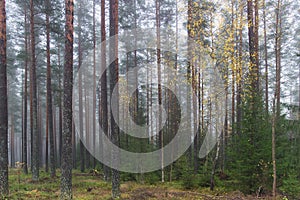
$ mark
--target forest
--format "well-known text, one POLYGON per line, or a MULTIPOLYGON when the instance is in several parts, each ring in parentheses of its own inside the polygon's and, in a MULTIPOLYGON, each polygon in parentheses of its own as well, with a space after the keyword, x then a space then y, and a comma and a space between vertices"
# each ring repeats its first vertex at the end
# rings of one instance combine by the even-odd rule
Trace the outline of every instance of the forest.
POLYGON ((0 199, 127 199, 131 200, 156 199, 300 199, 300 1, 285 0, 75 0, 0 0, 0 199))

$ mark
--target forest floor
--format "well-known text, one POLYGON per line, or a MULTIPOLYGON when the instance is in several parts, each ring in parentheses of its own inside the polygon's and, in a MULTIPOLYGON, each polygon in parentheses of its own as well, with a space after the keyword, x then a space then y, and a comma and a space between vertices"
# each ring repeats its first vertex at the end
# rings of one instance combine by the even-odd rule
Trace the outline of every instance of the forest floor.
MULTIPOLYGON (((201 188, 193 190, 187 190, 183 188, 178 184, 174 183, 161 183, 153 185, 134 182, 123 182, 121 185, 121 199, 128 200, 153 200, 157 199, 162 200, 237 200, 267 199, 271 199, 271 197, 263 197, 257 198, 254 196, 247 196, 238 191, 227 192, 222 189, 217 188, 212 192, 207 188, 201 188)), ((40 176, 40 180, 34 183, 31 179, 31 175, 24 175, 20 169, 10 169, 9 177, 10 189, 10 195, 8 199, 14 199, 18 200, 27 199, 46 200, 59 199, 60 187, 59 185, 60 181, 59 176, 52 179, 45 172, 41 171, 40 176)), ((78 171, 73 171, 73 199, 77 200, 107 200, 111 199, 111 184, 104 181, 100 175, 92 173, 81 173, 78 171)), ((276 199, 283 199, 281 196, 276 199)))

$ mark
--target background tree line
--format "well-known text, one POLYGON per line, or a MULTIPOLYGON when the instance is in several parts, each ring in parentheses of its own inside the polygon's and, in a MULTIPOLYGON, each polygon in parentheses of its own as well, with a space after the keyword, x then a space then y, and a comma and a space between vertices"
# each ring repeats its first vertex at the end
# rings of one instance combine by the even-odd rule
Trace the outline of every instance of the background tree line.
MULTIPOLYGON (((216 1, 124 0, 99 1, 95 0, 82 0, 74 2, 70 0, 64 2, 56 0, 6 1, 2 0, 0 22, 1 65, 0 140, 0 178, 1 182, 0 191, 3 196, 8 192, 8 172, 7 165, 14 168, 16 162, 21 162, 25 173, 31 173, 33 181, 38 181, 40 168, 44 168, 52 178, 56 176, 57 169, 61 167, 62 199, 71 199, 71 170, 79 168, 82 172, 94 169, 100 169, 106 181, 112 180, 114 198, 119 196, 120 181, 132 180, 153 183, 157 182, 178 181, 187 188, 200 187, 209 187, 212 191, 215 186, 228 187, 248 193, 283 193, 298 198, 300 193, 299 146, 300 91, 299 48, 299 6, 296 1, 282 0, 229 0, 225 2, 216 1), (98 122, 114 143, 129 151, 138 152, 147 152, 159 149, 169 143, 174 137, 178 128, 180 111, 176 109, 176 97, 159 83, 169 78, 164 76, 163 71, 166 67, 171 67, 178 73, 184 74, 190 87, 177 89, 183 91, 193 91, 197 97, 197 107, 189 116, 188 125, 192 128, 199 127, 193 143, 184 155, 169 166, 155 172, 144 174, 119 173, 98 162, 85 147, 79 136, 91 142, 96 138, 95 126, 98 122), (73 77, 77 76, 81 80, 82 74, 76 74, 91 51, 93 56, 92 61, 95 69, 99 41, 104 41, 109 37, 126 30, 145 27, 155 29, 157 50, 144 49, 134 50, 123 55, 115 50, 115 54, 120 54, 119 59, 111 64, 100 81, 93 76, 93 94, 89 94, 79 80, 80 112, 81 124, 76 129, 72 120, 72 108, 71 99, 73 77), (126 72, 145 63, 153 65, 151 69, 147 68, 141 73, 136 74, 136 83, 138 88, 132 96, 119 96, 119 101, 128 101, 130 105, 130 116, 118 116, 124 119, 131 117, 137 124, 157 124, 149 127, 147 139, 139 139, 128 135, 120 131, 111 115, 108 104, 114 85, 119 81, 129 81, 126 72), (223 109, 226 118, 221 123, 222 129, 215 148, 205 158, 199 158, 198 153, 207 133, 215 129, 214 118, 214 106, 218 100, 212 98, 211 83, 204 74, 209 69, 215 69, 221 74, 222 92, 226 100, 223 109), (188 46, 189 61, 181 59, 179 55, 170 54, 161 50, 163 45, 167 44, 178 50, 179 35, 184 32, 198 44, 197 49, 188 46), (162 125, 161 119, 155 118, 153 105, 155 101, 163 105, 168 119, 159 134, 154 137, 153 132, 162 125), (92 113, 93 119, 85 122, 86 116, 92 113), (167 34, 161 35, 162 30, 168 30, 167 34), (93 110, 87 109, 92 104, 93 110)), ((190 108, 196 100, 193 95, 186 95, 177 99, 190 108)), ((115 43, 117 49, 119 41, 130 49, 139 42, 137 38, 127 42, 120 37, 115 43)), ((104 58, 113 53, 102 51, 104 58)))

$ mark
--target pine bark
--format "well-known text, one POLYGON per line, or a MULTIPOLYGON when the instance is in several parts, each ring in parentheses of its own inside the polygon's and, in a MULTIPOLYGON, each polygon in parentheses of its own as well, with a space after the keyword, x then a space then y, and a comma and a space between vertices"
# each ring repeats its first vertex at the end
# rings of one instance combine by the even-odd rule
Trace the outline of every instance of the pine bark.
MULTIPOLYGON (((62 114, 62 105, 63 107, 62 98, 62 92, 63 88, 62 83, 62 76, 60 72, 59 75, 59 94, 59 110, 58 123, 59 121, 58 130, 59 128, 58 135, 58 150, 57 163, 59 167, 61 166, 61 162, 62 148, 62 114)), ((61 62, 60 49, 60 45, 58 45, 58 59, 59 71, 61 71, 61 62)))
MULTIPOLYGON (((83 123, 83 96, 82 77, 82 70, 79 70, 79 75, 78 73, 79 81, 79 116, 80 136, 82 139, 84 130, 83 123)), ((80 69, 82 62, 82 40, 81 35, 82 31, 81 28, 81 24, 82 12, 81 14, 82 7, 81 2, 79 2, 78 17, 79 15, 78 22, 78 28, 79 26, 78 35, 78 68, 80 69)), ((85 157, 86 157, 84 144, 83 143, 81 138, 80 141, 80 157, 81 161, 80 164, 80 168, 81 172, 84 172, 85 170, 85 157)))
POLYGON ((10 135, 10 149, 11 157, 10 155, 11 160, 10 164, 11 168, 15 168, 15 136, 14 117, 12 113, 11 116, 11 120, 10 135))
MULTIPOLYGON (((159 111, 158 116, 159 114, 158 123, 158 127, 161 128, 162 122, 162 118, 161 114, 162 112, 161 108, 162 102, 162 97, 161 78, 161 52, 160 29, 160 1, 158 0, 155 1, 156 9, 156 25, 157 51, 157 55, 158 81, 158 99, 159 111)), ((164 182, 164 151, 163 153, 164 140, 163 131, 161 130, 159 130, 159 135, 158 133, 159 139, 159 146, 162 151, 161 156, 161 181, 164 182)))
MULTIPOLYGON (((255 16, 253 15, 254 11, 253 0, 248 0, 247 3, 247 8, 248 28, 249 49, 250 64, 249 71, 249 72, 251 88, 251 98, 253 102, 254 98, 255 97, 256 97, 258 93, 259 87, 259 79, 258 58, 257 44, 258 36, 258 27, 256 28, 255 29, 257 21, 256 5, 255 6, 255 16)), ((255 0, 256 3, 257 0, 255 0)))
MULTIPOLYGON (((107 97, 107 81, 106 60, 106 46, 101 44, 101 67, 104 72, 102 75, 101 80, 101 89, 100 93, 101 97, 100 101, 101 103, 99 107, 100 121, 101 126, 104 133, 108 136, 108 120, 107 115, 108 117, 107 97)), ((101 0, 101 43, 104 44, 102 43, 106 40, 105 19, 105 0, 101 0)), ((108 166, 104 165, 103 164, 104 177, 104 181, 108 181, 110 176, 110 171, 108 166)), ((103 145, 101 136, 100 139, 100 144, 103 145)))
MULTIPOLYGON (((118 66, 118 39, 116 36, 113 41, 111 43, 110 52, 110 56, 116 59, 110 64, 109 68, 110 74, 110 94, 112 94, 114 90, 118 93, 119 91, 116 84, 118 83, 118 76, 119 71, 118 66)), ((118 6, 119 1, 117 0, 111 0, 110 3, 110 37, 112 37, 118 34, 118 6)), ((112 197, 115 198, 119 198, 120 196, 120 175, 118 170, 116 169, 112 169, 112 197)), ((116 122, 118 117, 119 116, 114 116, 115 117, 111 117, 111 138, 112 142, 116 145, 119 145, 119 128, 116 122)), ((120 152, 112 152, 112 162, 118 163, 118 153, 120 152)), ((112 100, 117 103, 114 105, 118 111, 119 108, 118 104, 119 100, 119 99, 118 95, 116 95, 116 99, 112 100)), ((111 116, 113 116, 111 111, 111 116)))
MULTIPOLYGON (((47 86, 47 118, 46 122, 47 128, 46 133, 48 133, 46 137, 50 139, 50 176, 51 178, 55 177, 55 151, 54 146, 53 121, 52 100, 51 76, 51 72, 50 51, 50 28, 49 11, 51 8, 50 1, 46 0, 46 33, 47 59, 47 78, 46 82, 47 86)), ((46 157, 48 157, 48 141, 46 141, 46 157)), ((48 163, 48 161, 46 158, 46 163, 48 163)))
POLYGON ((64 85, 63 108, 63 121, 62 144, 62 149, 61 172, 61 192, 60 199, 72 199, 72 100, 73 78, 73 34, 74 30, 73 23, 74 9, 74 5, 73 0, 65 0, 65 16, 66 20, 65 25, 65 47, 64 80, 64 85))
POLYGON ((266 15, 266 4, 265 0, 263 0, 263 22, 264 32, 263 30, 264 38, 264 53, 265 71, 265 99, 266 113, 270 112, 269 111, 269 94, 268 89, 269 85, 268 85, 269 80, 268 75, 269 72, 268 67, 268 58, 267 41, 267 36, 266 15))
POLYGON ((37 107, 37 99, 36 68, 35 46, 35 45, 34 14, 34 4, 33 0, 30 0, 30 24, 31 46, 31 64, 30 75, 31 97, 31 122, 32 120, 31 126, 32 142, 31 150, 32 170, 31 168, 32 174, 32 180, 34 181, 38 181, 39 179, 39 145, 38 128, 37 107))
POLYGON ((272 126, 272 155, 273 173, 273 177, 272 194, 273 198, 276 199, 276 189, 277 181, 276 164, 276 132, 276 119, 275 106, 275 98, 273 102, 273 107, 272 126))
POLYGON ((25 61, 25 66, 24 85, 24 99, 23 121, 23 125, 22 144, 22 154, 23 172, 26 174, 28 174, 27 158, 27 112, 28 108, 27 104, 28 90, 28 48, 27 23, 27 10, 25 6, 24 13, 25 13, 24 20, 25 33, 24 38, 25 44, 25 54, 26 52, 25 61))
MULTIPOLYGON (((93 135, 93 148, 92 146, 93 151, 93 155, 95 155, 96 139, 96 66, 96 27, 96 10, 95 8, 96 4, 96 0, 93 0, 93 108, 92 112, 93 116, 93 130, 92 128, 93 135)), ((96 160, 93 156, 93 167, 95 170, 96 164, 96 160)))
POLYGON ((243 57, 243 31, 242 27, 243 19, 243 11, 244 5, 240 0, 239 5, 239 22, 238 41, 238 60, 237 79, 236 83, 237 85, 236 105, 237 109, 236 115, 237 133, 238 135, 242 135, 241 134, 242 125, 241 127, 242 120, 242 80, 243 72, 242 68, 243 64, 242 65, 243 57))
POLYGON ((278 0, 277 2, 276 15, 276 20, 275 43, 275 52, 276 70, 276 87, 275 91, 276 105, 276 113, 278 119, 280 116, 280 102, 281 90, 280 92, 281 86, 281 82, 280 84, 281 78, 281 40, 282 36, 281 23, 281 0, 278 0))
POLYGON ((272 128, 272 153, 273 173, 273 177, 272 194, 274 199, 276 199, 277 176, 276 163, 276 123, 277 121, 280 117, 280 95, 281 67, 281 36, 282 38, 281 31, 281 0, 277 0, 276 15, 276 22, 275 27, 276 25, 275 38, 275 53, 276 69, 276 73, 275 94, 275 98, 273 102, 273 107, 272 128))
POLYGON ((5 0, 1 0, 0 3, 0 184, 0 196, 2 197, 8 195, 9 191, 8 174, 8 112, 7 91, 7 52, 6 45, 7 41, 6 34, 6 15, 5 0))

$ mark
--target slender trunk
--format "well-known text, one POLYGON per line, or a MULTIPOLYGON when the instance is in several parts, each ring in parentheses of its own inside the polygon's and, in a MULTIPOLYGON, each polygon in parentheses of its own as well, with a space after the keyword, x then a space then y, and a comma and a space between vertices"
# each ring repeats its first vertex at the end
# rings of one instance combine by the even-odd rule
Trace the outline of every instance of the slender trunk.
MULTIPOLYGON (((174 70, 175 68, 175 73, 177 73, 178 63, 178 37, 179 33, 178 22, 178 4, 177 0, 176 1, 176 7, 175 20, 176 24, 175 35, 175 42, 176 50, 175 59, 175 63, 174 70)), ((172 99, 172 103, 170 104, 171 108, 171 114, 170 112, 171 118, 171 128, 170 133, 171 131, 171 137, 173 138, 176 131, 176 127, 177 123, 176 119, 177 113, 175 106, 174 108, 175 102, 174 104, 175 100, 173 96, 172 99)), ((172 182, 173 168, 173 162, 170 166, 169 178, 169 182, 172 182)), ((172 145, 171 158, 173 161, 174 157, 175 149, 179 149, 177 148, 179 147, 173 144, 172 145)), ((176 93, 177 87, 175 87, 175 95, 176 93)), ((149 98, 148 95, 148 90, 147 93, 147 99, 149 98)), ((200 106, 199 104, 199 109, 197 110, 200 110, 200 106)), ((148 115, 146 116, 149 116, 149 112, 148 115)), ((148 74, 147 77, 148 79, 148 74)), ((200 88, 199 86, 198 89, 200 88)))
MULTIPOLYGON (((62 146, 62 113, 62 77, 60 72, 59 77, 59 110, 59 114, 58 119, 59 123, 58 132, 58 164, 59 168, 61 166, 61 162, 62 146)), ((58 59, 59 71, 61 71, 60 47, 58 44, 58 59)))
POLYGON ((48 163, 49 157, 48 159, 49 150, 48 152, 49 146, 48 147, 49 139, 49 126, 48 122, 49 124, 48 111, 48 106, 47 104, 46 113, 46 136, 45 140, 46 138, 45 145, 45 170, 47 174, 49 171, 49 165, 48 167, 49 161, 48 163))
POLYGON ((27 27, 27 10, 25 7, 24 27, 25 25, 25 50, 26 54, 25 61, 25 66, 24 85, 24 102, 23 121, 23 128, 22 147, 22 154, 23 172, 26 174, 28 174, 27 160, 27 109, 28 111, 27 104, 27 100, 28 92, 27 94, 28 88, 28 46, 27 27))
POLYGON ((238 38, 239 36, 238 43, 238 60, 237 79, 236 83, 237 85, 237 95, 236 99, 237 111, 236 115, 237 133, 239 135, 241 135, 241 131, 242 113, 242 72, 243 50, 243 28, 242 30, 243 24, 243 12, 244 6, 242 1, 239 1, 239 29, 238 38))
POLYGON ((31 148, 32 154, 31 153, 32 159, 32 180, 34 181, 38 181, 39 177, 39 145, 38 128, 37 107, 37 95, 36 74, 36 67, 35 46, 35 41, 34 20, 34 5, 33 0, 30 0, 30 22, 31 44, 31 62, 30 79, 31 87, 31 96, 32 122, 32 128, 31 126, 32 132, 32 144, 31 148))
MULTIPOLYGON (((103 132, 108 136, 108 117, 107 96, 107 81, 106 60, 106 49, 105 45, 101 45, 101 67, 104 72, 102 75, 101 80, 101 97, 100 102, 101 100, 99 115, 100 113, 100 121, 102 128, 103 132)), ((103 42, 106 40, 105 19, 105 0, 101 0, 101 42, 103 42)), ((104 181, 108 181, 110 176, 110 172, 109 168, 105 165, 103 165, 104 177, 104 181)), ((103 142, 101 137, 100 140, 100 144, 103 145, 103 142)))
POLYGON ((53 132, 54 148, 54 158, 56 162, 55 161, 55 166, 57 166, 58 157, 57 153, 58 155, 57 138, 57 123, 56 119, 57 121, 56 112, 57 114, 56 110, 56 106, 57 105, 53 104, 53 132))
POLYGON ((216 153, 215 157, 213 161, 211 174, 210 183, 210 190, 213 191, 215 186, 215 180, 214 178, 217 164, 219 157, 220 145, 221 141, 220 143, 220 138, 218 137, 216 153))
MULTIPOLYGON (((39 88, 37 89, 38 93, 37 99, 38 105, 38 110, 37 108, 38 115, 37 120, 38 118, 38 142, 39 148, 43 146, 42 129, 42 106, 41 97, 40 93, 41 95, 41 91, 39 88)), ((39 166, 43 166, 44 162, 43 164, 43 154, 41 149, 38 154, 39 160, 39 166)))
MULTIPOLYGON (((84 87, 84 91, 85 91, 84 95, 85 109, 84 107, 85 113, 85 126, 86 124, 84 131, 85 129, 85 139, 86 137, 85 145, 88 147, 90 147, 90 125, 89 121, 90 115, 89 104, 90 104, 88 96, 89 96, 88 89, 89 88, 84 87)), ((90 169, 90 153, 87 148, 85 148, 86 164, 86 168, 89 169, 90 169)), ((88 80, 84 80, 85 83, 88 80)), ((86 78, 86 76, 83 77, 86 78)))
POLYGON ((6 33, 6 17, 5 0, 1 0, 0 3, 0 161, 1 159, 0 166, 0 196, 3 197, 9 194, 8 172, 8 113, 7 90, 7 61, 6 40, 7 42, 6 33))
POLYGON ((46 44, 47 48, 47 118, 46 127, 47 125, 46 136, 46 165, 48 168, 48 158, 47 160, 48 154, 48 138, 50 135, 50 176, 51 178, 55 177, 55 161, 54 150, 55 152, 54 146, 53 121, 52 100, 51 76, 51 72, 50 53, 50 28, 49 11, 51 8, 50 1, 46 0, 46 36, 47 40, 46 44))
POLYGON ((276 107, 275 102, 275 98, 273 101, 273 107, 272 126, 272 155, 273 173, 273 180, 272 191, 272 195, 274 200, 276 199, 276 190, 277 180, 276 163, 276 119, 277 117, 275 111, 276 110, 275 107, 276 107))
POLYGON ((231 39, 232 50, 231 55, 231 61, 232 77, 231 90, 232 94, 231 105, 231 126, 232 128, 235 122, 235 82, 236 74, 235 49, 235 40, 234 19, 234 1, 232 0, 231 5, 232 18, 231 31, 232 36, 231 39))
MULTIPOLYGON (((96 136, 96 15, 95 5, 96 7, 96 0, 93 0, 93 71, 93 108, 92 112, 93 118, 93 126, 92 124, 93 130, 92 128, 93 134, 93 155, 95 155, 96 136)), ((97 167, 96 166, 96 160, 97 159, 93 158, 93 168, 97 167)))
MULTIPOLYGON (((111 58, 115 58, 115 60, 111 63, 109 67, 110 77, 110 94, 112 95, 113 91, 115 90, 117 94, 114 100, 116 102, 117 102, 115 106, 116 110, 120 110, 119 109, 118 103, 119 99, 118 95, 119 91, 118 86, 116 85, 118 82, 119 71, 118 64, 118 39, 116 36, 112 42, 111 41, 110 54, 111 58)), ((118 0, 111 0, 110 3, 110 14, 109 12, 110 20, 110 27, 109 29, 110 33, 110 37, 112 37, 118 34, 118 0)), ((115 198, 119 198, 120 196, 120 175, 118 170, 114 169, 112 169, 112 197, 115 198)), ((114 144, 117 145, 119 144, 119 130, 118 126, 116 122, 117 121, 119 116, 118 116, 111 117, 111 139, 114 144)), ((118 163, 118 152, 113 151, 112 153, 112 157, 113 161, 112 162, 118 163)), ((111 116, 113 116, 112 113, 112 109, 110 112, 111 116)))
POLYGON ((256 78, 257 90, 259 90, 259 71, 259 36, 258 38, 259 34, 259 0, 254 0, 254 36, 255 34, 254 41, 255 59, 255 65, 256 69, 255 70, 256 74, 256 78))
MULTIPOLYGON (((82 70, 79 70, 79 88, 79 123, 80 129, 79 127, 80 133, 80 157, 81 161, 80 164, 80 168, 81 172, 84 172, 85 170, 85 162, 86 158, 85 149, 84 145, 82 141, 84 129, 83 124, 83 99, 82 74, 83 73, 82 70)), ((82 8, 82 3, 80 0, 79 4, 78 15, 79 16, 78 21, 78 28, 79 26, 78 35, 78 68, 80 69, 82 62, 82 40, 81 36, 82 32, 81 28, 81 24, 82 12, 81 14, 82 8)))
MULTIPOLYGON (((59 156, 58 156, 59 158, 58 163, 59 165, 58 164, 59 168, 61 166, 62 150, 62 134, 63 128, 62 130, 63 126, 63 107, 62 98, 62 94, 60 94, 59 107, 59 126, 58 145, 59 150, 58 152, 59 156)), ((62 87, 60 82, 60 84, 61 90, 59 91, 62 91, 62 87)))
POLYGON ((265 0, 263 0, 263 20, 264 32, 263 30, 264 38, 264 53, 265 71, 265 95, 266 113, 270 112, 269 111, 269 95, 268 88, 269 88, 268 84, 269 79, 268 81, 268 59, 267 42, 267 35, 266 28, 267 30, 266 21, 266 4, 265 0))
MULTIPOLYGON (((155 1, 156 7, 156 25, 157 49, 157 54, 158 80, 158 97, 159 111, 158 115, 159 115, 158 123, 158 127, 161 128, 162 122, 162 118, 161 114, 162 112, 161 108, 162 102, 162 97, 161 78, 161 52, 160 30, 160 1, 158 0, 155 1)), ((164 182, 164 155, 163 148, 162 148, 164 145, 163 130, 159 130, 159 145, 162 151, 161 156, 161 181, 164 182)))
POLYGON ((72 157, 73 169, 76 169, 77 168, 76 153, 76 135, 75 130, 76 132, 75 125, 74 121, 73 119, 72 126, 72 157))
POLYGON ((12 112, 11 117, 11 121, 10 136, 10 142, 11 158, 11 167, 14 168, 15 168, 15 138, 14 123, 14 117, 12 112))
POLYGON ((254 110, 255 108, 254 104, 253 106, 254 100, 254 98, 257 97, 258 91, 258 74, 259 72, 257 62, 258 62, 257 57, 258 52, 256 47, 257 33, 255 26, 256 18, 254 21, 253 12, 253 0, 248 0, 247 3, 247 10, 248 26, 248 30, 249 48, 249 52, 250 62, 249 73, 251 88, 251 105, 254 110))
POLYGON ((281 24, 281 0, 278 0, 277 2, 276 15, 276 24, 275 43, 275 53, 276 71, 276 87, 275 91, 276 105, 276 113, 278 120, 280 116, 280 98, 281 94, 280 90, 281 86, 280 82, 281 80, 281 39, 282 35, 281 24))
MULTIPOLYGON (((194 158, 194 173, 197 174, 199 170, 199 164, 198 153, 199 139, 199 135, 197 132, 197 109, 193 109, 193 131, 195 135, 194 136, 194 150, 193 154, 194 158)), ((197 65, 196 60, 195 62, 192 66, 192 94, 198 92, 197 87, 197 80, 196 73, 197 69, 196 68, 197 65)), ((192 99, 193 105, 196 105, 196 96, 194 95, 192 95, 192 99)), ((200 55, 199 57, 199 62, 201 62, 200 55)))
POLYGON ((73 24, 74 9, 74 5, 73 0, 65 0, 65 15, 66 19, 65 26, 65 47, 64 80, 63 117, 62 148, 61 171, 61 192, 60 199, 72 199, 72 138, 72 100, 73 78, 73 33, 74 29, 73 24))
POLYGON ((281 65, 281 14, 281 0, 277 0, 276 15, 276 22, 275 27, 276 25, 275 42, 275 51, 276 71, 276 75, 275 94, 275 98, 273 101, 273 108, 272 129, 272 153, 273 173, 273 181, 272 194, 274 199, 276 199, 276 187, 277 183, 276 166, 276 123, 277 121, 280 117, 280 95, 281 65))

